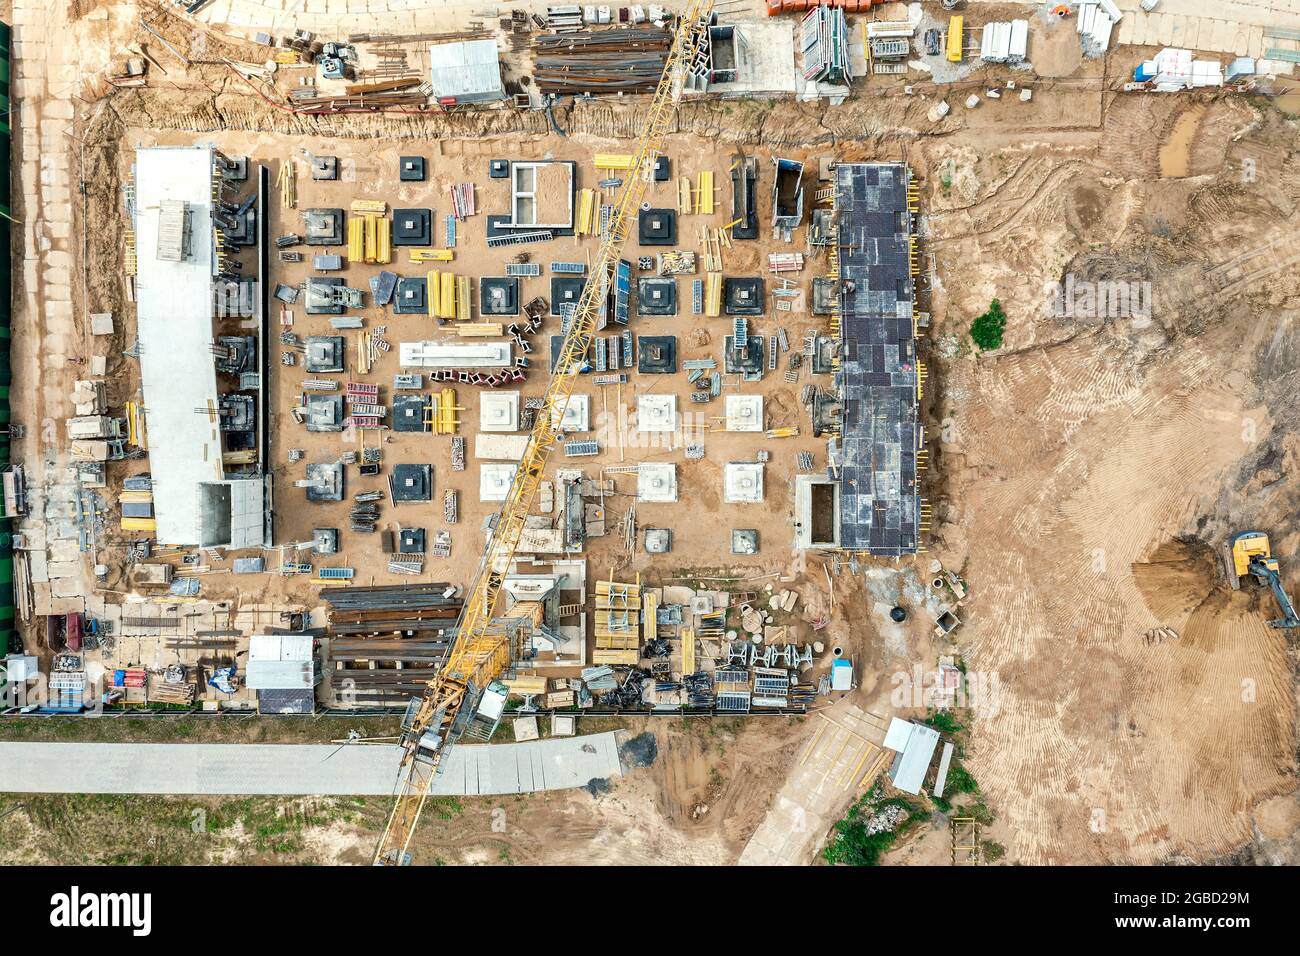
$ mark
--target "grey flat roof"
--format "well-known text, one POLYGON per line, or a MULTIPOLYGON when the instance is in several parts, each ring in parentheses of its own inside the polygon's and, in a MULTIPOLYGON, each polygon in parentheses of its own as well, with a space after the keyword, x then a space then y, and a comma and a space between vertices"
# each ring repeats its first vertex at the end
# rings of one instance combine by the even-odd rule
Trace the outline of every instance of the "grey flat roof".
POLYGON ((479 39, 453 43, 437 44, 430 47, 430 77, 435 97, 461 97, 486 94, 500 94, 502 87, 496 39, 479 39))
POLYGON ((891 768, 891 777, 895 786, 902 791, 914 794, 919 794, 939 739, 939 732, 933 728, 912 722, 912 729, 904 750, 899 753, 891 768))
POLYGON ((914 293, 909 261, 910 217, 907 207, 908 168, 901 164, 840 164, 835 167, 835 202, 840 279, 841 357, 837 385, 843 408, 840 477, 840 547, 889 557, 917 552, 920 504, 917 482, 918 413, 917 390, 918 374, 912 315, 914 293))

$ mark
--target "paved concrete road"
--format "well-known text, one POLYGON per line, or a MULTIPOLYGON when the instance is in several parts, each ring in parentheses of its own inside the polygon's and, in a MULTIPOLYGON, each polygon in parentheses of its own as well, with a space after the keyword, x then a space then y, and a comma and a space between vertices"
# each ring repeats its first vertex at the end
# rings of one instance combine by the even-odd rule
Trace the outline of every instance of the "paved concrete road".
MULTIPOLYGON (((0 743, 0 791, 52 793, 188 794, 389 795, 398 781, 399 747, 370 745, 254 745, 55 743, 0 743)), ((577 788, 595 779, 622 775, 613 732, 573 738, 493 745, 456 746, 450 752, 431 792, 450 795, 488 795, 577 788)))

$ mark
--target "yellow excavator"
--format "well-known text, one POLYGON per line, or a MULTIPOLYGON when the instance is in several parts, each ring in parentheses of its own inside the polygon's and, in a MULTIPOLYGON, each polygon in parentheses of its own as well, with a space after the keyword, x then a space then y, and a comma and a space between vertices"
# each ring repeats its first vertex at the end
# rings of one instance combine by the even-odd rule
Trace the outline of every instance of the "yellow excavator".
POLYGON ((1272 556, 1270 542, 1266 533, 1259 531, 1246 531, 1234 535, 1229 541, 1225 558, 1227 567, 1229 582, 1233 590, 1238 590, 1244 577, 1249 574, 1258 582, 1271 588, 1282 616, 1269 622, 1271 627, 1285 629, 1300 628, 1300 620, 1292 602, 1281 583, 1278 560, 1272 556))

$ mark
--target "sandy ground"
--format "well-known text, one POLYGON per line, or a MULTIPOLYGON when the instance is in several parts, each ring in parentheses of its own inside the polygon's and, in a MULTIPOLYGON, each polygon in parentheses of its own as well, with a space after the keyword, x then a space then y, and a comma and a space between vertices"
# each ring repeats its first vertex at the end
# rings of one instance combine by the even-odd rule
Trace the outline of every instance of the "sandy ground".
MULTIPOLYGON (((1073 64, 1066 46, 1053 43, 1044 70, 1090 83, 1041 84, 1032 102, 990 101, 932 124, 925 116, 933 94, 865 96, 836 109, 810 104, 718 104, 682 110, 679 171, 716 170, 738 142, 756 154, 909 160, 923 180, 927 249, 933 256, 929 419, 935 452, 927 484, 937 520, 928 555, 837 579, 834 627, 859 662, 862 707, 886 714, 894 675, 954 651, 1000 689, 973 723, 971 762, 1013 862, 1295 861, 1295 641, 1267 628, 1272 599, 1252 587, 1232 594, 1219 579, 1216 550, 1229 532, 1257 526, 1271 533, 1288 585, 1296 591, 1297 328, 1293 221, 1300 192, 1293 127, 1248 98, 1135 97, 1099 92, 1100 63, 1073 64), (1069 275, 1082 282, 1121 279, 1152 283, 1152 316, 1055 317, 1044 310, 1045 288, 1069 275), (924 580, 932 558, 961 571, 972 588, 953 647, 929 639, 924 580), (996 296, 1010 316, 1005 347, 976 357, 963 333, 996 296), (883 613, 899 599, 920 612, 898 628, 883 613), (705 158, 696 154, 707 138, 719 141, 705 158)), ((116 270, 123 146, 143 141, 227 141, 272 160, 301 145, 332 153, 365 152, 382 186, 405 142, 439 147, 428 204, 445 214, 436 188, 468 176, 482 184, 481 207, 497 208, 482 167, 504 148, 523 155, 576 155, 625 143, 638 127, 635 108, 597 106, 560 111, 569 139, 548 138, 538 115, 302 119, 274 111, 218 67, 78 105, 78 129, 87 135, 89 274, 76 290, 77 314, 122 306, 116 270)), ((749 724, 717 750, 696 731, 658 731, 661 760, 608 795, 563 797, 502 848, 487 815, 428 829, 427 853, 475 862, 582 859, 723 862, 737 859, 813 729, 749 724)), ((718 503, 717 463, 755 449, 752 439, 709 435, 709 461, 679 476, 686 505, 639 509, 642 524, 669 523, 693 505, 721 512, 717 522, 677 520, 678 554, 693 570, 729 561, 717 530, 742 519, 718 503)), ((774 469, 763 514, 742 524, 771 530, 754 572, 796 574, 806 602, 831 600, 814 589, 822 570, 787 553, 786 476, 774 469)), ((131 35, 129 10, 99 8, 71 25, 89 72, 131 35)), ((75 374, 51 358, 42 394, 27 383, 25 421, 65 417, 60 390, 75 374)), ((31 307, 15 335, 15 366, 30 371, 53 316, 31 307)), ((676 573, 608 539, 592 552, 593 567, 676 573)), ((435 468, 435 491, 477 475, 446 470, 445 440, 414 438, 435 468)), ((941 858, 941 828, 899 850, 900 862, 941 858)), ((473 518, 463 511, 449 572, 473 558, 473 518)), ((770 425, 796 422, 790 396, 770 377, 770 425)), ((130 397, 132 370, 114 360, 115 402, 130 397)), ((728 275, 756 274, 757 260, 726 253, 728 275)), ((286 520, 315 527, 322 512, 289 506, 286 520)), ((350 859, 340 838, 323 834, 321 854, 350 859)), ((371 544, 349 546, 348 560, 369 564, 377 556, 371 544)), ((40 106, 65 88, 51 81, 27 105, 40 106)), ((277 448, 302 447, 303 435, 282 430, 277 448)), ((29 439, 29 463, 58 449, 29 439)), ((300 208, 312 203, 314 184, 300 175, 300 208)), ((690 317, 662 321, 685 341, 690 317)), ((52 356, 76 354, 69 342, 47 340, 52 356)), ((284 416, 290 393, 276 386, 276 409, 284 416)), ((67 28, 60 10, 46 28, 67 28)))

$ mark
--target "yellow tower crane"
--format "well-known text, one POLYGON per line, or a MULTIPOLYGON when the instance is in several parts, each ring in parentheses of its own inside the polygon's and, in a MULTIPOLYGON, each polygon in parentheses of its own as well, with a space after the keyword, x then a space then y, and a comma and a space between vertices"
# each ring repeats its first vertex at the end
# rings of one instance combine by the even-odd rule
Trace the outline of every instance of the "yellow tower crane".
POLYGON ((375 865, 400 865, 409 862, 408 847, 439 762, 447 752, 455 719, 461 708, 507 669, 519 649, 512 647, 514 629, 492 620, 504 577, 515 552, 557 436, 556 426, 572 392, 579 367, 592 339, 605 280, 613 270, 636 218, 665 135, 669 130, 689 71, 696 66, 704 49, 713 0, 691 0, 678 23, 663 73, 645 115, 645 128, 588 273, 596 280, 586 283, 560 349, 558 361, 515 476, 466 599, 448 655, 422 697, 412 701, 403 722, 401 740, 403 748, 401 789, 376 851, 375 865))

